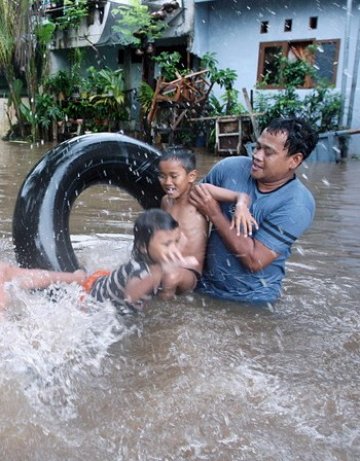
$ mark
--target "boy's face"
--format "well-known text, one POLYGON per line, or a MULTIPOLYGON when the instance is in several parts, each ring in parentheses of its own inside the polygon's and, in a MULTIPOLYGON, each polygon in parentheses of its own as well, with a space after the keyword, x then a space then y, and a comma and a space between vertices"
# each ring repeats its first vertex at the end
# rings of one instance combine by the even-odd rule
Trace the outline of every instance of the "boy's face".
POLYGON ((189 172, 186 172, 180 161, 173 159, 175 160, 164 160, 159 163, 159 181, 162 187, 166 194, 172 198, 178 198, 187 193, 190 189, 192 185, 195 181, 197 176, 196 169, 189 172))

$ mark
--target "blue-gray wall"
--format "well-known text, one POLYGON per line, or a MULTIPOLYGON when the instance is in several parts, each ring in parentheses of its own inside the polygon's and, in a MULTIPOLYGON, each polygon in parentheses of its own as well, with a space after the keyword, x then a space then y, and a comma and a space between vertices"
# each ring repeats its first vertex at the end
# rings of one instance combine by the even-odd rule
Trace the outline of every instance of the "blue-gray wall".
MULTIPOLYGON (((201 57, 205 52, 215 52, 220 68, 229 67, 237 71, 238 77, 236 88, 241 91, 244 86, 249 91, 256 86, 260 42, 312 39, 320 40, 329 39, 340 39, 339 62, 337 72, 336 89, 340 92, 342 84, 344 48, 346 27, 347 0, 332 1, 316 0, 276 0, 254 0, 250 1, 236 0, 195 1, 194 39, 192 46, 192 52, 201 57), (318 25, 316 30, 309 29, 309 20, 311 16, 318 16, 318 25), (260 25, 262 21, 269 21, 269 32, 265 34, 260 34, 260 25), (292 18, 292 32, 284 32, 284 20, 292 18)), ((357 33, 359 27, 360 9, 360 0, 353 0, 352 5, 352 14, 350 28, 349 57, 347 77, 346 104, 345 111, 347 110, 353 70, 357 33)), ((360 81, 358 81, 352 124, 352 128, 360 128, 360 81)), ((360 154, 360 135, 356 135, 351 138, 350 153, 360 154)), ((300 90, 300 94, 306 94, 307 90, 300 90)))

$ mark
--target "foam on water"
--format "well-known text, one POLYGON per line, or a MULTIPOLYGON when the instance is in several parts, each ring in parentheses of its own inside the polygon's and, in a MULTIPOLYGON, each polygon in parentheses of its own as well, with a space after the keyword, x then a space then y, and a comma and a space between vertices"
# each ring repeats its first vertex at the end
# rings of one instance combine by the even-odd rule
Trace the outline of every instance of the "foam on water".
POLYGON ((109 346, 132 332, 133 328, 127 326, 118 317, 111 304, 80 303, 81 288, 76 285, 62 285, 47 291, 30 294, 12 287, 12 303, 3 314, 0 324, 0 360, 2 364, 2 372, 0 376, 0 388, 12 387, 25 398, 28 407, 32 407, 34 411, 60 417, 63 420, 75 418, 79 381, 89 381, 93 375, 102 374, 102 363, 108 352, 109 346))

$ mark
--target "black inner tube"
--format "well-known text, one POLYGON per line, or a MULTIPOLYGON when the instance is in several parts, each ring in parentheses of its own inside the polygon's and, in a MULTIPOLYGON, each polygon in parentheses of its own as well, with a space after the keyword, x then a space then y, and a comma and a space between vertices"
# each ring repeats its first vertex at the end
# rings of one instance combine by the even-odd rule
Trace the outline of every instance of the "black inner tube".
POLYGON ((29 173, 22 184, 16 201, 13 219, 13 239, 17 262, 22 267, 66 271, 73 271, 80 268, 70 240, 69 223, 71 208, 77 197, 87 188, 96 184, 104 184, 118 186, 134 197, 145 209, 159 206, 163 193, 157 178, 157 164, 160 152, 148 145, 126 136, 114 133, 102 133, 81 136, 62 143, 45 154, 29 173))

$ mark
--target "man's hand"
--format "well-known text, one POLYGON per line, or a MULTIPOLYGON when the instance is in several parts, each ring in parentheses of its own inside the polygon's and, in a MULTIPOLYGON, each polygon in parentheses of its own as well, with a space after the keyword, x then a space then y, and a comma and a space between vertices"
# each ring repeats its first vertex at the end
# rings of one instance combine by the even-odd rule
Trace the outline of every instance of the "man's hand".
POLYGON ((206 216, 211 220, 213 216, 215 216, 221 212, 220 208, 218 203, 204 187, 200 184, 193 186, 190 192, 190 203, 197 208, 200 213, 206 216))
MULTIPOLYGON (((215 227, 220 237, 231 253, 238 257, 240 262, 248 269, 254 273, 268 266, 278 255, 260 242, 253 238, 245 238, 243 234, 237 235, 236 226, 232 226, 228 218, 224 216, 218 203, 211 195, 201 183, 192 187, 190 194, 190 201, 198 210, 201 213, 208 216, 208 217, 215 227)), ((255 225, 253 218, 248 216, 251 224, 255 225)))

